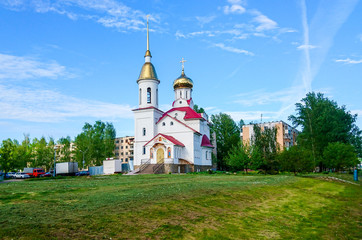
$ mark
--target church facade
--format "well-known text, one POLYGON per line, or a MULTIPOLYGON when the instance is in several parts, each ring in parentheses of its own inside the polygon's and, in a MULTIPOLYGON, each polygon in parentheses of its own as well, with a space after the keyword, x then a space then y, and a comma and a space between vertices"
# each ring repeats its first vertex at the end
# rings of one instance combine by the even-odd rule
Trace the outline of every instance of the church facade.
POLYGON ((135 119, 134 160, 134 169, 141 171, 147 170, 148 173, 187 172, 208 170, 212 168, 212 158, 211 160, 213 146, 210 142, 210 131, 208 119, 206 114, 194 112, 193 108, 194 104, 192 99, 193 85, 193 81, 185 75, 183 61, 181 74, 173 83, 175 98, 172 104, 172 108, 165 112, 158 109, 158 85, 161 83, 157 76, 155 68, 151 62, 152 57, 149 48, 149 40, 148 21, 147 24, 147 48, 145 56, 145 62, 142 67, 141 72, 137 81, 139 100, 138 108, 133 110, 135 119))

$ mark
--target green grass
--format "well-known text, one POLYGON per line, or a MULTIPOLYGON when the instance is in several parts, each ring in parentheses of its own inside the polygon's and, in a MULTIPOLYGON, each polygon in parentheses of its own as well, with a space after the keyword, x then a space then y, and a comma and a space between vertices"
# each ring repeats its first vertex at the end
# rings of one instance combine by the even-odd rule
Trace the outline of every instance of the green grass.
POLYGON ((217 174, 213 175, 152 175, 130 176, 75 177, 37 181, 26 181, 0 184, 0 239, 157 239, 361 239, 362 201, 361 186, 312 178, 297 177, 284 175, 276 176, 254 176, 217 174))

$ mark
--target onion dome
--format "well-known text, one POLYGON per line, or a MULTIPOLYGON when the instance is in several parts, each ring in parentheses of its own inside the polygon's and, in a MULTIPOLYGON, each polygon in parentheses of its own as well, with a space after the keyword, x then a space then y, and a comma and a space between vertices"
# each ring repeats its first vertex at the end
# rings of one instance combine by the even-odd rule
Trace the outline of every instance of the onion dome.
POLYGON ((173 85, 174 89, 185 88, 192 88, 193 86, 193 82, 190 78, 185 75, 184 70, 182 70, 181 76, 174 81, 173 85))
POLYGON ((156 71, 152 63, 150 62, 145 62, 142 68, 138 79, 137 82, 141 80, 156 80, 160 81, 159 80, 157 76, 156 71))

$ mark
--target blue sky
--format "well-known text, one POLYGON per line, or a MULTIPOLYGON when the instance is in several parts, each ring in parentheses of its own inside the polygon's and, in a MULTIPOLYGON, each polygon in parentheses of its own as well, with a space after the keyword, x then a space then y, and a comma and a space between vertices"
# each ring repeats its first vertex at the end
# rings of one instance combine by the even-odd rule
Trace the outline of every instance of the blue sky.
MULTIPOLYGON (((224 112, 230 114, 237 122, 242 118, 246 122, 259 121, 262 113, 263 121, 286 120, 288 116, 295 113, 295 104, 309 91, 320 91, 354 113, 362 115, 361 97, 362 55, 362 3, 357 0, 237 0, 216 1, 210 0, 195 1, 191 0, 176 1, 156 0, 143 1, 88 0, 0 0, 0 140, 8 138, 23 139, 23 134, 29 134, 31 138, 44 136, 57 139, 68 135, 73 138, 80 133, 85 122, 93 123, 97 120, 113 122, 118 136, 133 135, 134 130, 132 109, 137 107, 138 94, 136 81, 144 61, 143 57, 146 49, 146 15, 150 13, 150 49, 153 56, 152 60, 161 81, 159 88, 160 107, 163 111, 169 109, 174 97, 172 83, 181 73, 181 57, 186 59, 185 74, 194 80, 193 98, 195 103, 206 109, 209 115, 224 112)), ((360 116, 356 124, 361 128, 362 122, 360 116)))

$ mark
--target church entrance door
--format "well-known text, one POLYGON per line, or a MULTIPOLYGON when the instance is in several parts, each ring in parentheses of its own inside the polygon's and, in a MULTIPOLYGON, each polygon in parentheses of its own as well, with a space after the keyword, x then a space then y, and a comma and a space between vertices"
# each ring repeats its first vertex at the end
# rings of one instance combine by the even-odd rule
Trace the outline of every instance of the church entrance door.
POLYGON ((164 152, 163 148, 159 148, 157 151, 157 164, 162 163, 164 163, 164 152))

